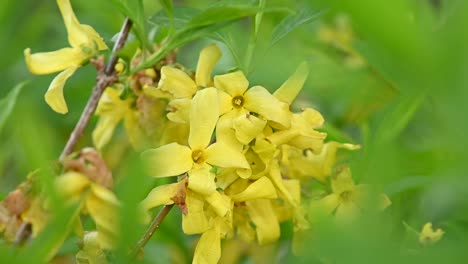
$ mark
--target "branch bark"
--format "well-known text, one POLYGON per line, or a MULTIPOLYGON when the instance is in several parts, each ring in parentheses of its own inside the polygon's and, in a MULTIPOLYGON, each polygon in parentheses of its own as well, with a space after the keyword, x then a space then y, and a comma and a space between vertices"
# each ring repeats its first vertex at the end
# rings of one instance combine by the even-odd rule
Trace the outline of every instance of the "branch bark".
MULTIPOLYGON (((75 126, 59 158, 60 161, 63 161, 65 157, 72 153, 83 134, 85 129, 87 126, 91 117, 94 113, 97 107, 99 101, 106 87, 112 84, 118 80, 114 69, 118 59, 117 53, 124 45, 128 37, 133 22, 128 18, 126 18, 119 33, 119 36, 113 48, 111 56, 103 73, 98 75, 97 82, 87 103, 82 113, 78 122, 75 126)), ((30 223, 24 222, 20 227, 16 235, 14 243, 16 245, 20 245, 30 238, 32 233, 31 230, 32 227, 30 223)))
POLYGON ((161 224, 172 208, 173 208, 174 204, 169 204, 171 205, 166 205, 161 209, 148 228, 141 239, 138 242, 131 252, 131 258, 136 258, 140 252, 151 238, 155 231, 159 228, 161 224))
POLYGON ((65 157, 72 153, 82 135, 97 107, 99 101, 106 87, 107 87, 117 81, 117 77, 114 68, 117 62, 118 58, 117 52, 122 48, 126 41, 132 25, 132 21, 128 18, 126 18, 119 34, 118 39, 113 48, 111 57, 103 73, 98 76, 98 80, 88 101, 84 110, 83 111, 79 120, 71 134, 58 160, 63 161, 65 157))

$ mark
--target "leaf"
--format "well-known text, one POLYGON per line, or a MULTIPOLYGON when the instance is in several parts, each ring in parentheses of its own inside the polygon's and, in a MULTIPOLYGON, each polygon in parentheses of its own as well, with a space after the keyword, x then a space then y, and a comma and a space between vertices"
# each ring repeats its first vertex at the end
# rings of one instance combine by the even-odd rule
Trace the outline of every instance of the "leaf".
POLYGON ((301 9, 295 14, 289 15, 284 18, 276 27, 273 32, 272 36, 271 47, 275 44, 289 33, 298 27, 304 25, 313 21, 319 17, 323 12, 321 11, 319 12, 308 9, 301 9))
POLYGON ((111 0, 114 4, 119 10, 119 11, 132 20, 134 30, 137 36, 140 40, 143 45, 150 47, 146 33, 145 19, 144 12, 143 4, 142 0, 111 0))
POLYGON ((11 114, 12 112, 18 96, 21 90, 27 82, 22 82, 17 85, 9 92, 7 96, 0 100, 0 132, 1 132, 8 118, 11 114))
POLYGON ((158 1, 160 2, 166 12, 169 17, 173 17, 173 12, 174 10, 173 5, 173 1, 171 0, 162 0, 158 1))
POLYGON ((135 72, 153 65, 166 56, 171 51, 185 44, 200 38, 208 36, 217 30, 233 22, 246 17, 255 15, 259 9, 251 6, 227 6, 223 7, 213 7, 201 12, 193 17, 173 35, 169 38, 164 46, 151 56, 144 62, 131 71, 135 72))
POLYGON ((403 97, 393 109, 384 117, 383 121, 380 126, 378 133, 380 140, 389 141, 393 139, 401 133, 406 127, 413 117, 416 112, 424 101, 426 97, 426 93, 424 89, 416 94, 412 95, 402 96, 403 97))

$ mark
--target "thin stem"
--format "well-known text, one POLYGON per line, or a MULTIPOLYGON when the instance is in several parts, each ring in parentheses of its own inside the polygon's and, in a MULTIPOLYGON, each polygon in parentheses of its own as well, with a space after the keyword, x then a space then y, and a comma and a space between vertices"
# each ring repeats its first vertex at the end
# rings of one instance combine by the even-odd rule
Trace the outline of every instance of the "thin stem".
POLYGON ((171 205, 166 205, 161 209, 148 228, 141 239, 138 242, 134 248, 131 253, 131 257, 134 259, 145 246, 155 232, 160 226, 162 222, 168 214, 172 208, 173 208, 174 204, 169 204, 171 205))
MULTIPOLYGON (((79 140, 82 136, 84 131, 87 126, 92 115, 96 109, 99 101, 106 87, 107 87, 119 79, 116 77, 114 68, 117 62, 118 58, 117 52, 122 48, 126 41, 132 25, 132 21, 128 18, 126 18, 120 31, 118 39, 113 48, 111 57, 103 73, 98 76, 98 80, 77 124, 71 134, 59 158, 60 161, 73 152, 74 149, 79 140)), ((14 244, 19 245, 28 239, 29 239, 32 233, 31 230, 32 227, 30 223, 24 221, 16 234, 14 244)))
POLYGON ((266 1, 267 0, 259 0, 259 6, 262 10, 262 11, 258 12, 252 20, 252 27, 250 37, 245 56, 244 65, 244 69, 247 75, 248 74, 250 73, 251 62, 253 58, 253 54, 255 50, 255 47, 257 43, 258 33, 261 21, 263 17, 263 9, 265 7, 266 1))
POLYGON ((106 87, 117 81, 114 68, 117 62, 118 58, 117 52, 121 49, 127 40, 130 29, 132 25, 132 21, 128 18, 126 18, 119 34, 118 39, 113 48, 112 54, 103 74, 98 76, 98 80, 77 124, 71 134, 60 156, 59 160, 63 161, 65 157, 72 153, 79 140, 82 136, 88 124, 91 117, 94 113, 97 107, 99 101, 106 87))

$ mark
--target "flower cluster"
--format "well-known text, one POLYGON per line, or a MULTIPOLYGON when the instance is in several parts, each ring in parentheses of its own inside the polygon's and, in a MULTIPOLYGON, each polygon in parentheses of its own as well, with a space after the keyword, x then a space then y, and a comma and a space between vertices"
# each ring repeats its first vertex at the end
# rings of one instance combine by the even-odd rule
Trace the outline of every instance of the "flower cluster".
MULTIPOLYGON (((176 204, 183 214, 182 221, 183 231, 187 234, 202 234, 194 254, 194 263, 216 263, 221 255, 221 239, 235 237, 264 244, 276 241, 280 235, 280 222, 294 220, 296 230, 308 228, 307 215, 301 197, 301 188, 304 182, 316 180, 325 184, 332 173, 337 150, 341 148, 353 150, 360 146, 332 142, 323 143, 327 135, 317 130, 324 122, 322 115, 314 108, 306 108, 298 112, 291 112, 291 105, 302 89, 308 74, 307 64, 301 64, 293 75, 273 93, 261 86, 250 87, 249 82, 241 70, 211 77, 214 66, 221 56, 220 49, 215 45, 210 45, 201 51, 195 74, 188 73, 182 69, 168 65, 140 72, 138 79, 134 76, 129 79, 134 97, 121 98, 125 88, 119 85, 107 89, 105 97, 101 101, 98 113, 101 117, 94 134, 98 147, 104 146, 101 142, 107 143, 117 123, 123 119, 131 142, 137 142, 131 132, 137 130, 140 136, 149 136, 147 125, 149 113, 159 125, 159 140, 151 143, 155 148, 144 151, 142 155, 150 175, 156 178, 178 176, 177 182, 155 187, 141 203, 143 209, 148 210, 161 205, 176 204), (131 127, 127 120, 135 118, 131 127), (166 105, 165 111, 160 105, 166 105)), ((341 197, 338 193, 329 197, 341 197)))

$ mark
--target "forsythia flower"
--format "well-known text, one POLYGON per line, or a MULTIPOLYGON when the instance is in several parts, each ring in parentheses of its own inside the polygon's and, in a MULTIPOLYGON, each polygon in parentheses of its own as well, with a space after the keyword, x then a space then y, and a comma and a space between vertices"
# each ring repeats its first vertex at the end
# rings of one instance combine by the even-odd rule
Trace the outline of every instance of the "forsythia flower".
POLYGON ((426 223, 423 227, 419 235, 419 242, 423 245, 429 245, 433 244, 437 242, 441 239, 445 232, 442 229, 438 228, 438 229, 434 231, 432 224, 433 223, 426 223))
POLYGON ((91 27, 84 24, 80 24, 73 11, 69 0, 56 0, 64 21, 68 35, 68 40, 71 46, 50 52, 44 52, 31 54, 31 50, 28 48, 24 51, 27 67, 34 74, 48 74, 62 71, 52 81, 45 95, 45 99, 48 105, 55 111, 59 113, 64 114, 68 112, 68 108, 63 95, 63 88, 68 78, 84 63, 89 59, 97 54, 98 51, 107 49, 107 46, 97 32, 91 27))
POLYGON ((118 219, 117 212, 120 205, 119 202, 115 196, 111 191, 104 187, 91 181, 89 178, 82 174, 77 172, 68 172, 57 178, 56 182, 57 190, 69 201, 76 201, 84 196, 83 207, 95 222, 99 234, 98 239, 101 248, 106 249, 112 248, 115 241, 116 234, 116 230, 118 230, 118 219))
MULTIPOLYGON (((331 179, 332 193, 318 201, 312 201, 311 206, 312 211, 316 211, 318 209, 324 210, 327 214, 333 214, 338 221, 342 221, 351 220, 357 216, 370 201, 368 199, 372 197, 370 186, 363 184, 355 185, 354 181, 353 181, 349 167, 346 167, 341 169, 334 178, 331 179)), ((389 206, 391 203, 390 199, 384 194, 379 194, 378 197, 379 200, 376 205, 378 210, 382 210, 389 206)))

